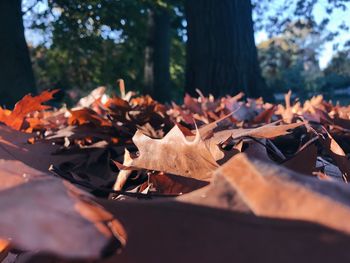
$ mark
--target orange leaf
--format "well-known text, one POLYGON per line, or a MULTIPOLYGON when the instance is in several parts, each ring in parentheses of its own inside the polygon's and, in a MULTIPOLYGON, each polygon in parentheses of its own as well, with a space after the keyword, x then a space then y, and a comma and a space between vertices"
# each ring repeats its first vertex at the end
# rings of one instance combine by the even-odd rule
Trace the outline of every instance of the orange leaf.
POLYGON ((68 124, 71 125, 81 125, 89 123, 91 123, 97 126, 106 126, 111 127, 112 125, 110 122, 101 117, 94 111, 88 108, 84 108, 82 109, 74 110, 70 111, 71 115, 69 119, 68 120, 68 124))
POLYGON ((52 99, 54 94, 58 92, 58 89, 50 91, 44 91, 37 96, 33 96, 29 94, 25 96, 17 103, 12 111, 7 110, 0 107, 0 121, 13 128, 13 129, 20 130, 23 124, 25 117, 30 113, 36 111, 41 111, 50 108, 50 106, 42 105, 42 103, 46 102, 52 99))

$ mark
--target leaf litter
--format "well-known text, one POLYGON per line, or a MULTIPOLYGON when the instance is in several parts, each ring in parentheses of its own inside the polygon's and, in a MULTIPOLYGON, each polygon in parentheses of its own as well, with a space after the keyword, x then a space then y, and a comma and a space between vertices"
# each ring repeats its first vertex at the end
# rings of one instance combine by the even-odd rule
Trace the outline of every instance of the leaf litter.
POLYGON ((245 99, 243 93, 216 99, 212 96, 206 97, 200 93, 197 99, 186 94, 183 105, 159 103, 148 96, 138 96, 132 92, 126 93, 124 83, 120 81, 121 96, 106 94, 105 88, 100 87, 78 102, 77 107, 56 109, 48 106, 56 91, 45 91, 37 96, 27 95, 10 110, 0 108, 0 257, 5 262, 116 262, 315 262, 328 262, 335 259, 340 262, 349 262, 350 228, 348 222, 350 215, 349 167, 350 109, 325 101, 321 95, 301 103, 291 101, 291 93, 286 94, 284 104, 269 104, 260 99, 245 99))

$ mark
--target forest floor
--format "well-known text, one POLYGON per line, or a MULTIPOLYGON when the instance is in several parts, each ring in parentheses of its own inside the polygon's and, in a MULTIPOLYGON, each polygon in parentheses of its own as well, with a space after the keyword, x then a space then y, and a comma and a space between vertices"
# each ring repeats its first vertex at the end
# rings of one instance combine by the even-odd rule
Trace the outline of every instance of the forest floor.
POLYGON ((81 99, 74 108, 52 108, 44 104, 52 99, 57 91, 45 91, 37 96, 27 95, 10 110, 0 108, 0 242, 0 261, 12 262, 311 262, 350 261, 350 189, 348 183, 350 179, 350 106, 341 106, 325 101, 321 95, 313 97, 303 103, 292 101, 290 92, 286 94, 284 104, 268 104, 261 99, 246 99, 243 93, 216 99, 199 94, 198 98, 185 96, 183 105, 159 103, 148 96, 138 96, 121 86, 120 96, 108 96, 102 87, 81 99))

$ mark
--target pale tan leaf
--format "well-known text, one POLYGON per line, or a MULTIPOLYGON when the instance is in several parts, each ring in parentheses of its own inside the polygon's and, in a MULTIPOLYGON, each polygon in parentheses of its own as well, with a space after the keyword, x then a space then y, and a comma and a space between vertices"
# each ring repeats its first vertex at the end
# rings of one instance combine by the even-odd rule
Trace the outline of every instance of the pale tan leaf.
POLYGON ((270 163, 265 163, 257 160, 251 161, 243 154, 238 154, 223 166, 217 170, 216 174, 224 174, 232 186, 239 194, 242 199, 255 214, 261 216, 309 221, 327 226, 350 234, 350 227, 347 223, 350 216, 350 192, 346 185, 333 182, 322 181, 311 177, 307 177, 284 168, 270 163))
POLYGON ((222 142, 226 140, 231 137, 235 139, 243 137, 252 137, 260 139, 269 139, 288 134, 291 132, 289 131, 306 124, 303 122, 299 122, 297 123, 276 125, 275 123, 268 124, 257 128, 243 129, 238 129, 226 130, 220 131, 214 134, 212 140, 217 144, 222 142))
POLYGON ((132 159, 131 163, 127 166, 131 169, 145 169, 161 171, 177 175, 181 175, 198 179, 210 179, 211 172, 216 169, 218 165, 204 142, 200 137, 199 132, 192 141, 187 140, 178 126, 174 126, 170 132, 163 139, 153 139, 144 135, 141 131, 137 131, 133 138, 133 141, 139 151, 139 155, 132 159))

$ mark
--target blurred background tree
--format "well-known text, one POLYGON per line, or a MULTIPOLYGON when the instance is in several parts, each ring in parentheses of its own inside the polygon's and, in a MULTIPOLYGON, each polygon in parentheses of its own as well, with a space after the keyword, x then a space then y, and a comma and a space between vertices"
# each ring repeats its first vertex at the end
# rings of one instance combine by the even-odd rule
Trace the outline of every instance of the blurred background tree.
POLYGON ((192 95, 196 95, 196 89, 200 89, 206 96, 210 93, 216 96, 223 96, 230 93, 237 93, 243 90, 247 95, 256 97, 264 95, 267 98, 269 94, 265 82, 261 76, 260 70, 257 58, 257 51, 254 38, 254 32, 252 16, 252 5, 250 1, 234 0, 203 0, 199 1, 193 0, 187 0, 185 5, 186 15, 188 26, 187 59, 186 76, 186 91, 192 95))

